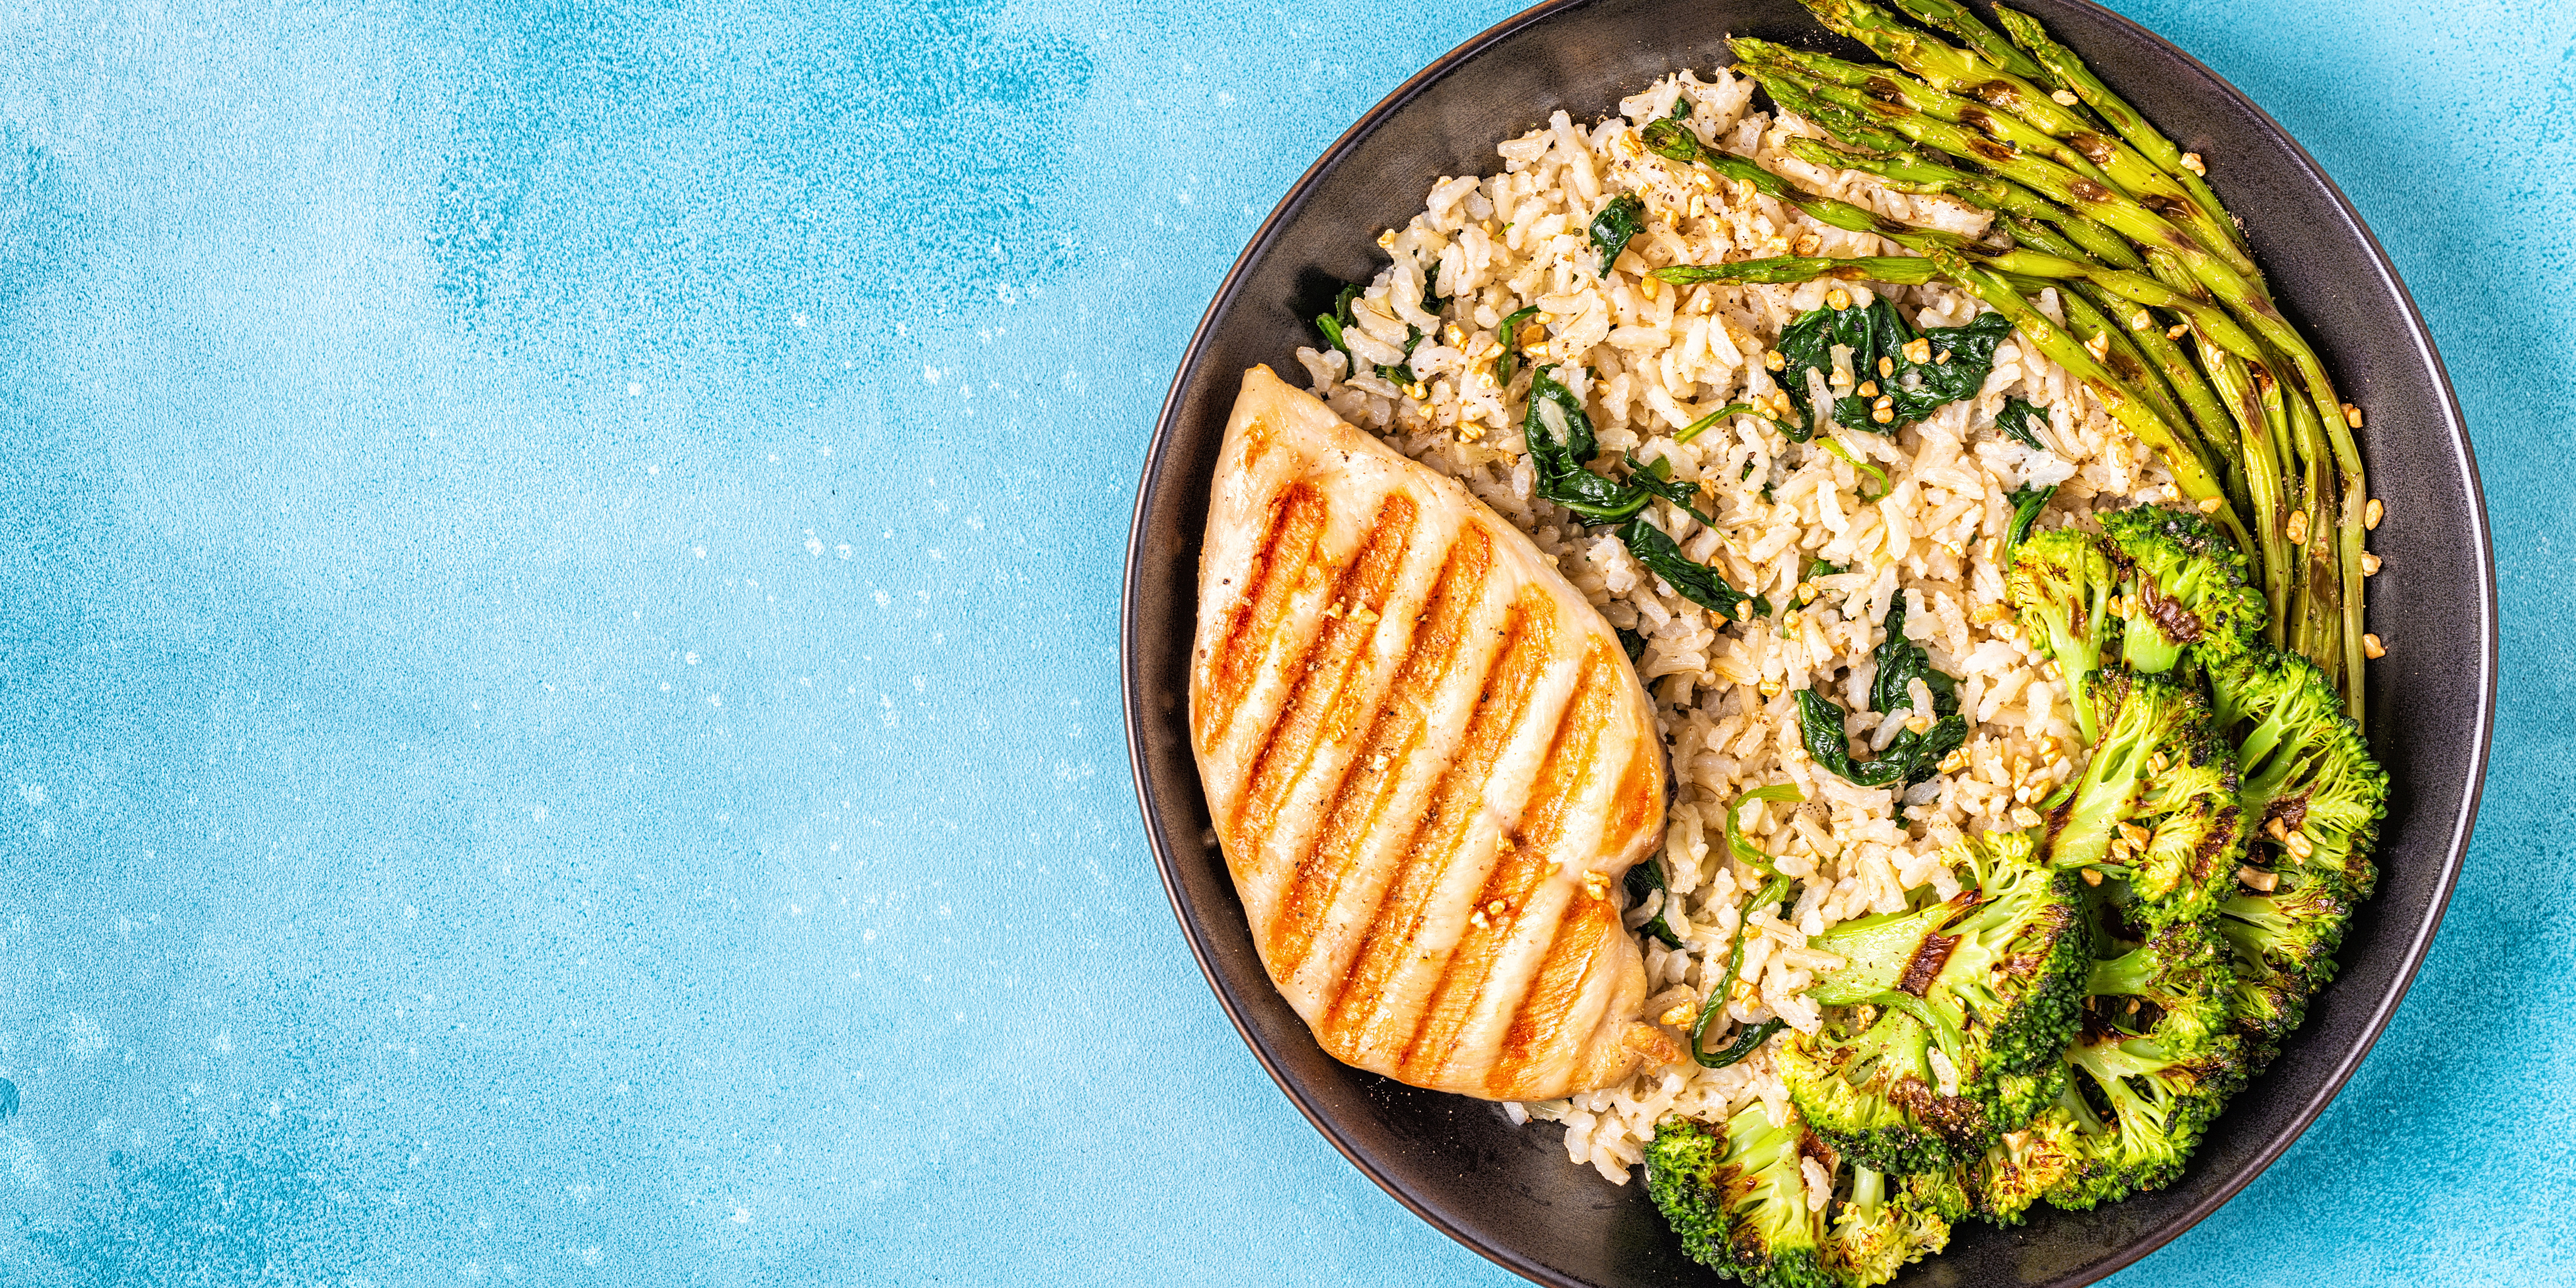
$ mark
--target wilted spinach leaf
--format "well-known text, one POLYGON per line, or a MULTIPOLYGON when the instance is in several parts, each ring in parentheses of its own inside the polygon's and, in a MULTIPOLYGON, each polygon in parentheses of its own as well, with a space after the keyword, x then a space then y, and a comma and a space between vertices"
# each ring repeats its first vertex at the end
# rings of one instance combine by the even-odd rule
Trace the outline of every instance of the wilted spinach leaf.
POLYGON ((1611 270, 1613 262, 1643 226, 1644 218, 1643 202, 1631 192, 1618 196, 1590 223, 1589 230, 1591 241, 1599 255, 1599 277, 1606 278, 1611 270))
POLYGON ((1736 620, 1740 609, 1750 606, 1748 615, 1768 616, 1772 610, 1766 598, 1737 591, 1712 569, 1685 558, 1671 537, 1639 518, 1630 519, 1617 533, 1635 558, 1659 576, 1679 594, 1726 619, 1736 620))
POLYGON ((1999 313, 1982 314, 1965 326, 1916 332, 1885 298, 1874 298, 1869 305, 1811 310, 1785 328, 1776 347, 1785 362, 1774 378, 1800 412, 1800 430, 1792 438, 1803 442, 1815 416, 1805 374, 1812 369, 1831 381, 1833 346, 1849 346, 1855 390, 1836 399, 1829 418, 1848 429, 1891 435, 1899 424, 1920 420, 1947 403, 1975 395, 1992 369, 1995 350, 2012 329, 2010 320, 1999 313), (1876 419, 1878 397, 1889 401, 1887 421, 1876 419), (1908 354, 1909 345, 1926 360, 1916 363, 1908 354))
POLYGON ((1352 311, 1354 303, 1363 293, 1362 286, 1345 284, 1336 295, 1331 310, 1315 318, 1313 323, 1332 348, 1340 350, 1352 365, 1349 369, 1356 372, 1356 360, 1345 338, 1345 331, 1357 325, 1352 311))
POLYGON ((2046 447, 2036 433, 2035 425, 2046 422, 2046 414, 2032 404, 2017 397, 2008 397, 1996 418, 1996 427, 2012 439, 2033 450, 2046 451, 2046 447))
MULTIPOLYGON (((1641 904, 1652 892, 1668 890, 1661 857, 1648 858, 1632 867, 1626 875, 1625 886, 1632 907, 1641 904)), ((1672 896, 1667 892, 1666 901, 1654 917, 1638 928, 1671 948, 1681 948, 1684 941, 1667 920, 1665 909, 1671 906, 1672 896)))
POLYGON ((2013 551, 2026 539, 2030 528, 2056 490, 2056 484, 2044 488, 2028 487, 2017 489, 2007 496, 2014 507, 2014 513, 2001 551, 2008 561, 2013 551))
POLYGON ((1888 713, 1912 706, 1908 694, 1911 680, 1922 679, 1933 697, 1933 725, 1920 733, 1910 728, 1897 735, 1873 761, 1853 763, 1840 709, 1812 688, 1798 693, 1801 740, 1813 760, 1847 780, 1861 786, 1910 786, 1935 776, 1940 760, 1965 743, 1967 723, 1958 712, 1955 678, 1931 669, 1928 652, 1903 636, 1904 598, 1900 591, 1884 619, 1887 639, 1873 652, 1879 667, 1870 690, 1870 709, 1888 713))

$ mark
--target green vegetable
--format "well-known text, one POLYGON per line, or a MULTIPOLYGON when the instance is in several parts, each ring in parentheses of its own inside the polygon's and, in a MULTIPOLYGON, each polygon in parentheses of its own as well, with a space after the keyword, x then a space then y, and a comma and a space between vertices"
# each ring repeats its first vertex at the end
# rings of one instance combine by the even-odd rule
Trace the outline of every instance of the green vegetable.
POLYGON ((2101 516, 2104 535, 2121 578, 2123 662, 2133 670, 2158 673, 2172 668, 2188 645, 2200 661, 2258 646, 2266 624, 2266 607, 2246 559, 2232 542, 2198 514, 2152 506, 2139 506, 2101 516))
POLYGON ((2003 549, 2004 556, 2008 561, 2014 552, 2025 540, 2031 527, 2057 489, 2055 484, 2044 488, 2028 487, 2018 488, 2007 496, 2014 508, 2014 514, 2007 531, 2003 549))
POLYGON ((1845 1288, 1827 1264, 1826 1212, 1809 1209, 1803 1163, 1812 1146, 1805 1128, 1793 1119, 1786 1127, 1773 1125, 1766 1107, 1756 1101, 1717 1124, 1676 1116, 1662 1120, 1644 1152, 1648 1192, 1691 1257, 1754 1288, 1845 1288))
POLYGON ((2391 786, 2386 771, 2372 759, 2359 727, 2351 720, 2321 669, 2300 655, 2259 648, 2200 660, 2208 677, 2219 727, 2232 732, 2249 839, 2260 844, 2258 863, 2277 870, 2311 873, 2330 881, 2355 899, 2367 898, 2375 886, 2376 870, 2369 858, 2391 786), (2286 838, 2300 837, 2308 852, 2302 857, 2286 838), (2271 837, 2277 823, 2282 838, 2271 837))
POLYGON ((1615 197, 1589 224, 1590 239, 1599 256, 1599 277, 1606 278, 1612 269, 1613 262, 1644 225, 1643 203, 1633 192, 1615 197))
POLYGON ((2149 929, 2208 916, 2233 880, 2243 854, 2236 764, 2215 732, 2207 703, 2196 693, 2161 677, 2106 667, 2089 687, 2102 733, 2069 798, 2048 812, 2049 863, 2061 869, 2091 868, 2126 879, 2139 902, 2131 914, 2149 929))
POLYGON ((1504 351, 1494 359, 1493 371, 1497 385, 1507 388, 1517 372, 1522 352, 1519 336, 1522 326, 1540 311, 1536 305, 1529 305, 1504 318, 1497 332, 1504 351))
POLYGON ((1637 631, 1627 628, 1614 628, 1614 632, 1620 640, 1624 651, 1633 665, 1641 660, 1646 648, 1645 637, 1637 631))
POLYGON ((2095 707, 2088 695, 2117 629, 2109 609, 2119 584, 2103 548, 2087 533, 2062 529, 2027 539, 2013 554, 2006 572, 2005 594, 2018 613, 2024 639, 2042 658, 2056 662, 2082 738, 2089 745, 2100 739, 2095 707))
POLYGON ((1873 464, 1862 460, 1831 435, 1827 433, 1822 442, 1824 449, 1873 479, 1878 485, 1877 492, 1861 497, 1863 503, 1875 501, 1888 490, 1889 478, 1885 470, 1873 464))
POLYGON ((1904 637, 1905 601, 1901 593, 1893 599, 1885 619, 1885 638, 1873 654, 1879 666, 1870 689, 1870 709, 1888 713, 1911 708, 1910 681, 1922 679, 1933 698, 1932 727, 1919 732, 1909 728, 1890 741, 1875 760, 1853 763, 1840 709, 1812 689, 1798 693, 1802 743, 1815 762, 1849 781, 1862 786, 1912 786, 1936 775, 1940 761, 1966 742, 1967 720, 1958 713, 1955 678, 1931 669, 1928 652, 1904 637))
POLYGON ((1576 395, 1549 374, 1554 368, 1542 368, 1533 373, 1524 425, 1524 438, 1534 469, 1536 494, 1574 512, 1590 524, 1620 523, 1643 510, 1655 494, 1593 472, 1585 466, 1598 450, 1594 431, 1576 395))
POLYGON ((1950 1230, 1949 1203, 1935 1176, 1902 1177, 1894 1194, 1889 1194, 1885 1173, 1855 1166, 1846 1196, 1834 1208, 1836 1214, 1828 1242, 1828 1262, 1846 1285, 1879 1285, 1890 1281, 1903 1266, 1945 1249, 1950 1230))
MULTIPOLYGON (((1664 891, 1667 902, 1659 908, 1656 916, 1639 927, 1644 933, 1672 948, 1682 948, 1685 942, 1669 923, 1665 913, 1673 896, 1669 895, 1662 859, 1658 856, 1639 863, 1629 869, 1624 884, 1632 906, 1642 904, 1653 892, 1664 891)), ((1624 637, 1632 632, 1621 631, 1624 637)))
POLYGON ((1708 1067, 1722 1067, 1740 1060, 1761 1044, 1759 1039, 1747 1048, 1742 1037, 1723 1052, 1713 1056, 1700 1051, 1707 1032, 1722 1013, 1740 973, 1747 922, 1753 911, 1778 904, 1787 897, 1791 880, 1778 872, 1768 856, 1740 832, 1740 809, 1746 802, 1799 802, 1805 798, 1792 783, 1772 785, 1741 794, 1727 807, 1721 835, 1728 855, 1770 878, 1750 902, 1742 907, 1731 943, 1725 970, 1704 1002, 1691 1030, 1691 1048, 1697 1061, 1708 1067), (1724 1063, 1710 1062, 1724 1056, 1724 1063))
POLYGON ((2228 1005, 2236 982, 2230 947, 2210 922, 2177 922, 2122 955, 2093 963, 2084 988, 2103 1025, 2140 1033, 2147 1031, 2136 1022, 2142 1017, 2157 1029, 2166 1046, 2179 1053, 2192 1054, 2236 1045, 2228 1005))
POLYGON ((1715 526, 1715 521, 1697 509, 1693 502, 1700 490, 1697 484, 1671 478, 1670 458, 1660 458, 1650 463, 1640 462, 1632 452, 1622 454, 1632 470, 1627 483, 1677 506, 1704 524, 1715 526))
POLYGON ((1672 538, 1640 517, 1631 518, 1617 533, 1634 557, 1666 582, 1677 593, 1728 620, 1745 620, 1752 616, 1769 616, 1773 609, 1765 596, 1744 594, 1729 585, 1715 570, 1687 559, 1672 538))
POLYGON ((1720 408, 1697 419, 1674 435, 1676 445, 1689 442, 1724 417, 1735 415, 1751 415, 1768 422, 1796 440, 1803 441, 1803 436, 1786 424, 1746 403, 1734 403, 1720 408))
POLYGON ((2141 1037, 2114 1026, 2088 1029, 2068 1054, 2082 1105, 2088 1110, 2068 1139, 2075 1145, 2078 1162, 2045 1196, 2057 1207, 2079 1210, 2163 1186, 2179 1175, 2186 1158, 2245 1075, 2241 1060, 2232 1043, 2190 1049, 2174 1035, 2179 1021, 2168 1014, 2141 1037))
POLYGON ((2042 410, 2018 397, 2008 397, 1996 418, 1996 427, 2014 440, 2035 451, 2049 451, 2036 431, 2035 426, 2046 422, 2047 416, 2042 410))
POLYGON ((1345 330, 1357 326, 1352 310, 1355 302, 1362 296, 1364 288, 1358 285, 1345 284, 1336 295, 1331 310, 1314 318, 1314 324, 1332 348, 1340 350, 1350 364, 1348 370, 1357 371, 1356 359, 1345 338, 1345 330))
POLYGON ((1699 1065, 1710 1068, 1725 1068, 1748 1058, 1786 1026, 1786 1022, 1776 1017, 1758 1024, 1746 1027, 1725 1047, 1715 1052, 1693 1052, 1699 1065))
POLYGON ((1962 891, 1948 900, 1840 923, 1809 940, 1811 946, 1844 957, 1845 966, 1819 973, 1806 996, 1829 1011, 1815 1035, 1802 1034, 1775 1051, 1774 1062, 1809 1128, 1860 1165, 1900 1172, 1932 1171, 1976 1159, 2006 1131, 2016 1130, 2059 1094, 2060 1053, 2074 1033, 2081 986, 2091 956, 2074 879, 2036 864, 2028 835, 1990 833, 1960 841, 1952 852, 1962 872, 1962 891), (1932 1061, 1936 1051, 1949 1067, 1945 1075, 1932 1061))
POLYGON ((1889 435, 1897 424, 1919 420, 1946 403, 1975 395, 1992 367, 1995 352, 2013 324, 1998 314, 1982 314, 1965 326, 1916 332, 1882 296, 1864 307, 1818 308, 1798 317, 1785 329, 1775 347, 1785 362, 1774 378, 1801 413, 1801 423, 1813 425, 1814 411, 1804 373, 1812 369, 1829 380, 1833 372, 1831 348, 1849 345, 1854 391, 1837 399, 1829 415, 1834 422, 1855 430, 1889 435), (1916 363, 1907 356, 1907 346, 1920 338, 1927 361, 1916 363), (1879 397, 1889 400, 1884 410, 1877 405, 1879 397))

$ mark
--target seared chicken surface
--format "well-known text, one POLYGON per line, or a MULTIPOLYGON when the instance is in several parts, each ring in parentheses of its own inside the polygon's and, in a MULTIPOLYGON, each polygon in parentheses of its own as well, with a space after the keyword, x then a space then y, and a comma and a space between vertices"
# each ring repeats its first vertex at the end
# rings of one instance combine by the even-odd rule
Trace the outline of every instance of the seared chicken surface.
POLYGON ((1652 851, 1662 831, 1666 768, 1649 703, 1612 629, 1528 540, 1456 483, 1404 458, 1261 366, 1248 371, 1222 445, 1202 556, 1190 710, 1194 746, 1220 843, 1270 977, 1336 1059, 1422 1087, 1508 1101, 1552 1098, 1622 1081, 1641 1058, 1680 1059, 1672 1039, 1638 1017, 1647 986, 1637 944, 1621 923, 1617 892, 1623 872, 1652 851))

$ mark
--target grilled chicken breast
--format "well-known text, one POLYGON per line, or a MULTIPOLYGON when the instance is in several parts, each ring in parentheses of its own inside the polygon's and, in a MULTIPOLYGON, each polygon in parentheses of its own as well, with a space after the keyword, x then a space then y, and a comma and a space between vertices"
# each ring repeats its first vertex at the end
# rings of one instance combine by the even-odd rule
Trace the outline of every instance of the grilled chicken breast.
POLYGON ((1621 875, 1655 847, 1663 824, 1666 768, 1649 701, 1611 628, 1530 541, 1452 480, 1404 458, 1261 366, 1248 371, 1222 444, 1202 557, 1190 711, 1195 750, 1219 840, 1269 975, 1332 1056, 1413 1085, 1492 1099, 1542 1100, 1619 1082, 1645 1054, 1669 1061, 1683 1054, 1661 1030, 1638 1019, 1647 984, 1639 951, 1615 901, 1621 875))

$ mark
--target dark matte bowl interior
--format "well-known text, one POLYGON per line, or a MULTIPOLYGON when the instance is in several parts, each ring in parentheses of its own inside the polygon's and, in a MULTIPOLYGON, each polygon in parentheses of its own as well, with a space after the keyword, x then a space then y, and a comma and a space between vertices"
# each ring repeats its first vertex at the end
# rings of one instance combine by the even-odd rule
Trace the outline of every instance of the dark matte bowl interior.
MULTIPOLYGON (((1183 930, 1221 1002, 1263 1064, 1321 1132, 1398 1200, 1482 1255, 1543 1284, 1628 1285, 1708 1282, 1710 1274, 1687 1260, 1636 1182, 1620 1188, 1568 1162, 1552 1127, 1513 1128, 1492 1104, 1404 1087, 1329 1059, 1266 978, 1209 828, 1184 722, 1195 566, 1221 428, 1244 369, 1263 362, 1303 382, 1292 355, 1338 279, 1366 280, 1381 264, 1374 233, 1410 219, 1436 177, 1498 169, 1492 147, 1562 109, 1588 121, 1660 74, 1724 63, 1726 36, 1741 33, 1861 54, 1824 32, 1791 0, 1568 0, 1534 9, 1477 37, 1398 89, 1342 137, 1279 204, 1221 287, 1184 359, 1152 442, 1135 511, 1123 609, 1123 674, 1130 748, 1148 833, 1183 930)), ((1900 1284, 2090 1283, 2173 1238, 2244 1186, 2324 1108, 2386 1023, 2432 938, 2466 845, 2486 752, 2495 689, 2494 583, 2483 508, 2467 437, 2433 345, 2396 274, 2358 217, 2309 157, 2252 103, 2193 59, 2121 17, 2079 0, 2029 0, 2025 6, 2181 144, 2214 158, 2212 184, 2244 223, 2286 309, 2322 342, 2345 397, 2370 410, 2363 443, 2374 492, 2391 504, 2372 545, 2390 561, 2374 581, 2369 623, 2391 652, 2370 673, 2370 734, 2395 783, 2381 846, 2382 888, 2350 929, 2340 978, 2315 1000, 2302 1033, 2272 1069, 2236 1099, 2175 1185, 2089 1214, 2042 1211, 2017 1230, 1963 1222, 1944 1255, 1908 1270, 1900 1284)))

